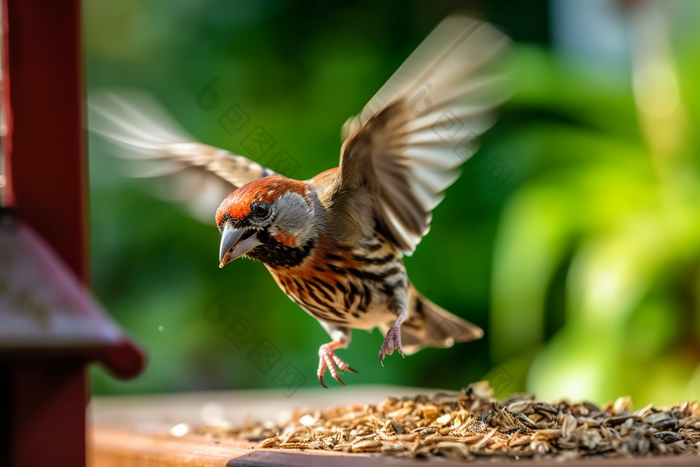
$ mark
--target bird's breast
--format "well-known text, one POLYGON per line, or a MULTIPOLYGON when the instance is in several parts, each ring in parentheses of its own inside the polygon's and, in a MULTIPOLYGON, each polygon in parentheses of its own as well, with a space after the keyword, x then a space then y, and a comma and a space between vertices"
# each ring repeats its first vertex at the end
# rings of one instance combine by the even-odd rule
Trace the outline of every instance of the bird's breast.
POLYGON ((371 329, 394 318, 397 313, 394 304, 399 299, 405 298, 408 282, 401 256, 387 244, 375 238, 373 242, 364 242, 357 245, 334 245, 335 248, 316 248, 305 262, 294 268, 268 268, 282 290, 299 306, 317 319, 337 325, 360 329, 371 329))

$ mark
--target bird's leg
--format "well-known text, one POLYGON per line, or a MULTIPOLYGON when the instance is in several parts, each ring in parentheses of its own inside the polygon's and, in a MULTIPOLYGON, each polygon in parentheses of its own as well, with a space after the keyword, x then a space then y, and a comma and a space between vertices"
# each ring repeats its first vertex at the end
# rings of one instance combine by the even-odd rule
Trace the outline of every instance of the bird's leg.
POLYGON ((333 340, 329 343, 320 346, 319 351, 319 366, 317 374, 321 385, 328 389, 328 387, 324 382, 324 376, 327 368, 330 372, 332 377, 337 381, 344 386, 347 386, 340 378, 337 371, 348 371, 357 374, 357 371, 353 369, 333 352, 337 349, 347 348, 350 342, 350 331, 348 328, 338 327, 321 322, 321 324, 327 331, 333 340))
POLYGON ((396 349, 400 355, 405 358, 402 347, 401 338, 401 331, 400 327, 407 317, 407 311, 405 306, 402 306, 398 318, 386 333, 385 338, 379 353, 379 361, 383 367, 383 361, 386 355, 391 355, 396 349))

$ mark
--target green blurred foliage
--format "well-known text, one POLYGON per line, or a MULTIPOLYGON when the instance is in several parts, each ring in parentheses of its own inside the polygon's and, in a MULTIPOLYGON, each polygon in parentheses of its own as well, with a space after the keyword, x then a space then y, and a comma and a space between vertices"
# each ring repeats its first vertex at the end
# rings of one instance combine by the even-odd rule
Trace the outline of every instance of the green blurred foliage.
MULTIPOLYGON (((214 76, 219 79, 216 89, 225 104, 237 103, 302 165, 295 178, 305 179, 338 164, 340 125, 360 109, 442 17, 457 9, 468 9, 504 27, 516 40, 518 52, 514 65, 517 94, 503 109, 500 122, 485 136, 481 150, 435 211, 431 232, 406 262, 412 282, 432 301, 486 329, 486 338, 444 350, 427 349, 403 360, 395 354, 381 367, 377 360, 382 334, 355 331, 350 349, 339 352, 360 374, 346 377, 348 384, 395 384, 457 389, 494 372, 508 374, 500 391, 533 390, 543 397, 575 396, 601 401, 630 393, 638 403, 670 401, 700 393, 699 299, 700 191, 697 168, 697 143, 687 130, 680 154, 661 169, 655 164, 640 126, 630 83, 595 63, 572 63, 553 53, 548 44, 546 2, 359 2, 332 4, 272 1, 244 2, 165 0, 106 2, 84 1, 85 40, 88 88, 129 87, 151 91, 184 127, 201 141, 246 155, 239 142, 216 123, 224 107, 208 113, 196 107, 196 95, 214 76), (514 174, 497 190, 478 164, 498 159, 514 174)), ((217 266, 219 236, 213 221, 207 225, 194 221, 180 206, 151 197, 152 181, 125 177, 122 161, 111 159, 103 143, 90 137, 93 289, 120 324, 147 349, 151 364, 135 382, 117 382, 98 369, 93 372, 94 390, 101 394, 274 387, 270 374, 262 374, 246 357, 252 345, 235 346, 224 334, 237 317, 246 316, 257 330, 256 339, 267 337, 308 379, 305 386, 316 387, 317 347, 328 340, 324 329, 283 295, 261 263, 239 261, 221 270, 217 266), (226 321, 212 325, 204 319, 203 308, 222 291, 226 321)), ((690 128, 696 127, 700 105, 696 84, 700 65, 694 55, 700 34, 679 37, 677 64, 690 128)))

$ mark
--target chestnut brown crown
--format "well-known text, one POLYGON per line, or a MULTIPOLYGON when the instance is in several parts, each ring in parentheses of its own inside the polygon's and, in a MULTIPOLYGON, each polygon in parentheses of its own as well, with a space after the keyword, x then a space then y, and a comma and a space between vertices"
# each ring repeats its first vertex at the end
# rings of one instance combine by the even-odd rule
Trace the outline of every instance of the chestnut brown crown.
POLYGON ((317 222, 325 217, 314 215, 321 208, 311 186, 304 182, 289 179, 275 175, 251 182, 234 191, 221 204, 217 210, 216 217, 217 226, 222 234, 220 253, 220 267, 237 258, 245 255, 254 259, 258 259, 273 267, 281 265, 289 266, 298 263, 302 257, 301 252, 310 248, 313 244, 321 227, 317 222))

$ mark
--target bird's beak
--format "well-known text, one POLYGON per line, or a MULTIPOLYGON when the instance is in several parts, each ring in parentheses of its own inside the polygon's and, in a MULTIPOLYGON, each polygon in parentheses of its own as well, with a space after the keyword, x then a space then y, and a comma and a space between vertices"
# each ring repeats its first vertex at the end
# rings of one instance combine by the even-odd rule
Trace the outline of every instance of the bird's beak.
POLYGON ((220 269, 226 264, 244 255, 257 246, 261 244, 255 233, 242 239, 245 233, 245 229, 236 229, 227 224, 222 235, 220 247, 220 269))

